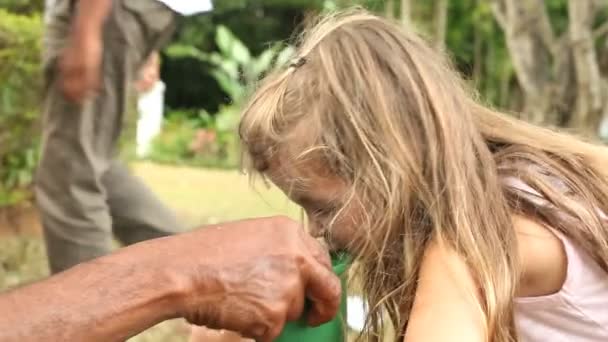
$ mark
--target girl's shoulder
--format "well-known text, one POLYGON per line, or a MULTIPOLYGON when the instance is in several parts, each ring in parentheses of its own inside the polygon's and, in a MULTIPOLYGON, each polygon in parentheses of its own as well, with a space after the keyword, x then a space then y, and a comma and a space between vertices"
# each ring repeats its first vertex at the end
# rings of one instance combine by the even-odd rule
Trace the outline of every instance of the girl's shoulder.
POLYGON ((549 295, 560 291, 563 286, 567 276, 568 270, 568 257, 563 241, 557 233, 550 228, 529 218, 517 215, 513 215, 513 226, 516 232, 518 243, 518 248, 520 259, 520 267, 522 271, 519 288, 517 293, 518 297, 532 297, 549 295))
MULTIPOLYGON (((568 235, 561 232, 564 228, 571 229, 577 229, 577 219, 562 211, 551 203, 538 191, 516 177, 504 177, 503 182, 506 187, 517 191, 518 195, 532 205, 533 210, 526 210, 527 214, 513 213, 513 225, 517 235, 522 276, 518 296, 523 297, 535 297, 556 294, 568 285, 580 293, 581 287, 580 274, 597 274, 607 276, 604 272, 599 272, 599 265, 572 239, 568 235), (559 230, 553 224, 560 226, 559 230), (551 212, 549 216, 544 215, 551 212)), ((541 174, 558 190, 573 198, 577 197, 560 179, 541 174)), ((605 212, 597 210, 598 216, 603 220, 607 219, 605 212)))
POLYGON ((517 329, 521 340, 608 341, 608 314, 606 310, 608 303, 608 274, 592 259, 590 255, 573 240, 556 230, 526 218, 514 217, 514 226, 517 231, 523 274, 518 296, 515 300, 515 317, 517 329))

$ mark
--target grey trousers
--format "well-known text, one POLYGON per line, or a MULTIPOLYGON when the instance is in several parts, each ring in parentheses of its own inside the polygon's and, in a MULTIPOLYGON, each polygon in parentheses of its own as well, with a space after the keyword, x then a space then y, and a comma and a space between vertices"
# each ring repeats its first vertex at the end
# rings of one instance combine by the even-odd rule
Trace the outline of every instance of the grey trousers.
POLYGON ((142 182, 133 176, 115 158, 129 91, 137 71, 151 52, 161 47, 168 39, 175 28, 176 14, 156 0, 114 0, 112 11, 104 27, 104 41, 102 87, 99 95, 81 105, 68 102, 61 93, 56 70, 57 59, 68 38, 72 16, 68 0, 58 0, 47 23, 44 58, 46 79, 43 120, 43 143, 36 178, 36 198, 41 214, 51 271, 55 273, 82 262, 104 255, 111 250, 114 234, 122 243, 129 244, 178 232, 181 228, 172 212, 166 208, 142 182))

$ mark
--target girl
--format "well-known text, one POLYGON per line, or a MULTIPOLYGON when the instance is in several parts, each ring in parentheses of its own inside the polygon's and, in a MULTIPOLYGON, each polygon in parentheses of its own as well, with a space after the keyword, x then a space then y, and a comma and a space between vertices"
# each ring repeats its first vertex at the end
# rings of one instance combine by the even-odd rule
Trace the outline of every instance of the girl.
POLYGON ((288 68, 274 72, 261 85, 245 109, 239 130, 250 161, 250 168, 271 180, 306 210, 312 233, 325 236, 333 248, 351 251, 361 266, 362 285, 370 310, 364 340, 379 340, 391 330, 395 341, 608 341, 608 227, 605 214, 608 210, 608 179, 606 150, 564 134, 531 125, 484 106, 469 91, 445 59, 418 36, 387 21, 362 11, 351 11, 321 19, 300 41, 297 58, 288 68))

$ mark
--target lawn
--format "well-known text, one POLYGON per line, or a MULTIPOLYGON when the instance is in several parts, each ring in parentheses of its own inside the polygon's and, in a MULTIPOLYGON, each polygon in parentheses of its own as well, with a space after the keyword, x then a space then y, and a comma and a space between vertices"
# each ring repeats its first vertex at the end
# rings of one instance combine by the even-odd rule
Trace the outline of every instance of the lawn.
POLYGON ((133 171, 147 182, 160 197, 175 210, 177 214, 187 225, 192 227, 202 224, 211 224, 223 221, 237 220, 243 218, 287 214, 293 217, 299 217, 298 211, 278 189, 265 186, 261 180, 255 182, 254 186, 250 183, 249 178, 235 170, 216 170, 166 166, 147 163, 142 163, 133 165, 133 171))
MULTIPOLYGON (((187 227, 197 227, 202 225, 244 218, 285 214, 298 218, 300 213, 277 188, 266 187, 260 180, 255 188, 250 185, 249 178, 234 170, 215 170, 165 166, 147 163, 137 163, 133 165, 133 172, 146 181, 150 186, 177 214, 187 227)), ((35 233, 35 229, 27 229, 28 233, 24 235, 3 236, 0 240, 0 290, 16 286, 42 278, 48 274, 42 241, 39 235, 35 233)), ((186 329, 182 321, 165 323, 128 341, 133 342, 185 342, 186 329)))

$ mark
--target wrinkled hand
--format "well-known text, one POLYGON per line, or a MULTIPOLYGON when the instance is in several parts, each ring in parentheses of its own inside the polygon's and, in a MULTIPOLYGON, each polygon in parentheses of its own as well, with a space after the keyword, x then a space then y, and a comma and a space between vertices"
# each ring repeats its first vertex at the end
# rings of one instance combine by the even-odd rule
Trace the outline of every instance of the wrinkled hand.
POLYGON ((285 322, 299 319, 303 313, 305 297, 311 302, 311 308, 307 315, 308 323, 314 327, 332 319, 338 313, 341 291, 339 278, 333 274, 329 254, 318 242, 305 233, 301 226, 292 220, 281 217, 275 217, 237 222, 214 226, 180 236, 169 238, 157 246, 159 255, 170 261, 171 268, 178 272, 182 291, 178 315, 187 319, 190 323, 214 329, 224 329, 239 332, 245 337, 253 338, 257 341, 272 341, 282 332, 285 322))
POLYGON ((91 33, 79 32, 72 35, 68 44, 64 50, 60 59, 59 64, 61 88, 66 98, 71 101, 76 103, 80 103, 92 96, 99 90, 100 85, 102 56, 103 46, 101 34, 97 33, 91 33))

